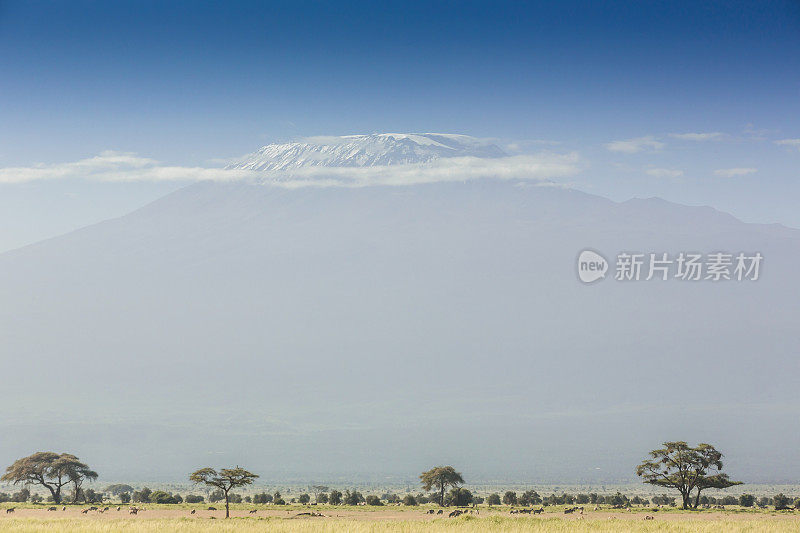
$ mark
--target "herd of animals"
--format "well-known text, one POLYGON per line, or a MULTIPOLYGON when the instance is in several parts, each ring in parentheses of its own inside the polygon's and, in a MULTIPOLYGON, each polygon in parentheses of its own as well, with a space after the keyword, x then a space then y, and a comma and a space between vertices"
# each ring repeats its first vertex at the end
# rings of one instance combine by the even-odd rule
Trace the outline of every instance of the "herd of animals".
MULTIPOLYGON (((448 518, 455 518, 462 515, 475 514, 480 514, 479 510, 475 508, 456 509, 447 514, 448 518)), ((512 509, 509 514, 529 514, 534 515, 543 513, 545 509, 522 508, 524 509, 512 509)), ((88 514, 91 510, 101 514, 110 510, 109 506, 101 508, 92 506, 85 509, 81 510, 81 514, 88 514)), ((583 516, 584 507, 572 507, 564 509, 564 514, 578 513, 583 516)), ((301 512, 295 516, 326 517, 323 514, 314 512, 301 512)), ((425 513, 432 515, 444 515, 444 509, 430 509, 425 513)), ((135 515, 146 509, 133 506, 129 507, 129 514, 135 515)), ((6 508, 6 514, 15 513, 15 507, 6 508)), ((646 515, 643 520, 654 520, 654 516, 646 515)), ((58 511, 57 507, 52 506, 47 509, 49 511, 58 511)), ((216 511, 217 507, 209 506, 207 511, 216 511)), ((251 509, 248 514, 256 514, 258 509, 251 509)), ((190 514, 192 515, 196 514, 196 509, 191 509, 190 514)), ((117 506, 116 511, 122 511, 122 506, 117 506)), ((66 511, 67 507, 63 505, 61 511, 66 511)), ((594 510, 597 511, 599 508, 595 506, 594 510)))

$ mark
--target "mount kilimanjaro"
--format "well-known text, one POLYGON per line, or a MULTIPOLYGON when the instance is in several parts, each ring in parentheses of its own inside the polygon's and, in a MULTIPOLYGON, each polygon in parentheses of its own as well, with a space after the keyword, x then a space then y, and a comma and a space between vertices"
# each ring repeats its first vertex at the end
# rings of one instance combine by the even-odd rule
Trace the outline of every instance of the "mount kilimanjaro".
MULTIPOLYGON (((619 203, 571 189, 532 186, 526 181, 487 178, 478 180, 400 186, 287 188, 266 183, 198 183, 180 190, 127 215, 0 255, 0 354, 6 374, 0 453, 12 458, 37 449, 74 450, 110 479, 180 479, 199 464, 244 464, 267 479, 407 481, 429 464, 455 464, 474 481, 490 479, 591 482, 630 480, 641 454, 666 440, 709 441, 725 450, 733 479, 774 480, 800 476, 792 457, 800 430, 797 416, 800 291, 795 272, 800 260, 800 231, 774 225, 747 224, 709 207, 689 207, 651 198, 619 203), (612 263, 617 252, 760 252, 765 259, 758 282, 616 282, 613 277, 585 286, 576 277, 576 257, 584 249, 598 250, 612 263)), ((266 146, 232 168, 274 172, 320 165, 340 169, 429 163, 449 157, 500 158, 501 149, 461 136, 430 134, 385 134, 266 146)))

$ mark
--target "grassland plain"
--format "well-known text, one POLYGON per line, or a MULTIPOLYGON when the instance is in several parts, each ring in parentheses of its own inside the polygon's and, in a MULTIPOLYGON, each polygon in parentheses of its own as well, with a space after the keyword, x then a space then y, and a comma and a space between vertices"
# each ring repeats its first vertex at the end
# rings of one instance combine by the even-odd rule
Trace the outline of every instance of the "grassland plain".
POLYGON ((800 532, 800 512, 784 512, 736 509, 698 511, 664 510, 653 512, 647 508, 625 511, 609 509, 587 510, 584 515, 564 515, 562 507, 549 507, 542 516, 510 516, 508 507, 479 507, 480 514, 447 519, 446 515, 428 515, 429 506, 407 508, 386 506, 377 508, 317 506, 313 508, 296 506, 279 509, 268 506, 258 507, 256 514, 249 514, 255 506, 236 506, 230 520, 224 520, 224 510, 209 511, 206 506, 150 505, 137 515, 129 515, 127 506, 118 511, 114 505, 105 514, 94 511, 82 513, 88 506, 67 506, 66 510, 48 511, 46 506, 18 506, 13 513, 5 513, 6 504, 0 511, 0 530, 15 532, 120 532, 144 533, 170 531, 183 532, 240 532, 271 531, 291 533, 333 532, 380 533, 453 532, 475 533, 483 531, 518 532, 700 532, 800 532), (312 511, 325 516, 316 518, 300 514, 312 511))
POLYGON ((11 518, 0 522, 3 531, 18 532, 115 532, 152 533, 169 531, 182 532, 244 532, 268 531, 291 533, 333 532, 378 533, 454 532, 469 533, 496 531, 507 533, 526 532, 610 532, 696 532, 701 533, 734 532, 762 532, 766 533, 795 532, 800 529, 800 522, 786 517, 760 516, 744 520, 723 517, 705 518, 693 517, 682 520, 655 520, 651 521, 601 518, 567 519, 558 517, 544 518, 523 518, 492 516, 483 518, 467 517, 426 521, 394 520, 348 520, 257 518, 236 518, 229 520, 205 520, 185 518, 100 519, 86 518, 47 519, 29 518, 11 518))

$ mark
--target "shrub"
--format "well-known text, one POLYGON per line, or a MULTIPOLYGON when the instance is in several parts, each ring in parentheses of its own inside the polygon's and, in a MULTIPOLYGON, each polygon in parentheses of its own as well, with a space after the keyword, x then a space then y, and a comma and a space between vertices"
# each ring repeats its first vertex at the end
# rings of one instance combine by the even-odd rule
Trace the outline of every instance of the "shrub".
POLYGON ((515 492, 512 491, 508 491, 504 494, 502 502, 507 505, 516 505, 517 503, 517 496, 515 492))
POLYGON ((141 491, 134 491, 132 498, 133 502, 140 503, 146 503, 150 502, 150 498, 152 491, 148 487, 144 487, 141 491))
POLYGON ((342 502, 342 496, 343 496, 341 492, 337 490, 332 490, 330 493, 329 499, 329 503, 333 505, 340 505, 342 502))
POLYGON ((525 505, 538 504, 542 502, 542 498, 536 491, 532 490, 525 491, 520 497, 519 500, 519 504, 525 505))
POLYGON ((185 497, 185 502, 188 503, 200 503, 204 502, 204 497, 199 495, 196 495, 190 494, 185 497))
POLYGON ((776 510, 790 509, 794 503, 782 493, 778 493, 773 499, 773 503, 776 510))
POLYGON ((473 497, 471 492, 464 488, 457 487, 452 489, 448 495, 447 494, 446 503, 447 505, 464 506, 470 505, 473 501, 473 497))
POLYGON ((273 501, 273 496, 264 492, 253 495, 253 503, 258 504, 265 504, 269 503, 273 501))
POLYGON ((487 504, 490 506, 495 505, 500 505, 501 501, 500 497, 497 493, 493 493, 488 496, 487 500, 487 504))
POLYGON ((418 505, 416 498, 413 495, 409 494, 403 498, 402 503, 406 506, 414 506, 418 505))
POLYGON ((365 500, 367 504, 367 505, 374 506, 382 506, 383 504, 381 500, 378 496, 372 495, 368 495, 365 500))
POLYGON ((310 497, 309 495, 304 493, 305 494, 301 494, 298 498, 298 502, 302 504, 308 504, 310 501, 310 497))
POLYGON ((180 503, 184 500, 178 495, 173 495, 169 492, 157 490, 152 493, 150 497, 150 502, 160 504, 175 504, 180 503))
POLYGON ((354 490, 354 491, 347 490, 344 495, 343 500, 346 505, 356 505, 361 502, 365 501, 363 497, 360 492, 354 490))
POLYGON ((15 493, 11 496, 11 501, 17 503, 27 502, 30 497, 30 489, 24 488, 19 491, 15 493))

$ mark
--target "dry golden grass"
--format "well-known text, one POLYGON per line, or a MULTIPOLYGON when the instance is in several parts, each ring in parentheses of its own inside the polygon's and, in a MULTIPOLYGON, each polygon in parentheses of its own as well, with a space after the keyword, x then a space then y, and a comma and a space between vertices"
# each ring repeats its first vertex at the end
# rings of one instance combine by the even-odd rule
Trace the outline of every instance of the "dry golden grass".
POLYGON ((765 515, 754 515, 745 519, 737 517, 702 517, 667 520, 589 518, 582 520, 555 518, 524 518, 500 517, 445 519, 424 522, 420 521, 391 520, 385 521, 306 519, 242 519, 220 520, 181 518, 153 519, 67 519, 11 518, 0 521, 0 530, 14 532, 71 532, 92 533, 119 532, 142 533, 179 532, 229 532, 244 533, 265 531, 285 533, 332 533, 336 532, 371 533, 450 533, 477 533, 495 531, 507 533, 604 532, 612 533, 633 532, 691 532, 706 533, 729 532, 752 532, 775 533, 800 530, 800 521, 794 518, 765 515))

